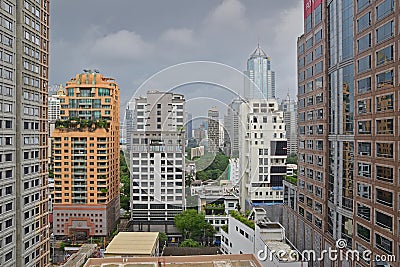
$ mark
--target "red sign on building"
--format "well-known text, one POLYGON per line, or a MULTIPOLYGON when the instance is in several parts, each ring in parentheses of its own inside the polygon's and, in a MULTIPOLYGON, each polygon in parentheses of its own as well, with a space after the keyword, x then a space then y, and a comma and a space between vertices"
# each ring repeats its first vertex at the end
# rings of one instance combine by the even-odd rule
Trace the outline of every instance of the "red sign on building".
POLYGON ((304 18, 308 17, 318 5, 322 3, 322 0, 304 0, 304 18))

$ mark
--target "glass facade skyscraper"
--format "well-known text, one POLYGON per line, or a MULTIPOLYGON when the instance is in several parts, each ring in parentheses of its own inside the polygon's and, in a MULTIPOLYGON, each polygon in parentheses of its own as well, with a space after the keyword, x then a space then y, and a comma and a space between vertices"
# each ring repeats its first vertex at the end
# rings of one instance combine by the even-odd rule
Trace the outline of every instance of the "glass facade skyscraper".
POLYGON ((268 99, 275 99, 275 72, 271 70, 271 62, 270 58, 258 45, 257 49, 251 54, 247 62, 247 69, 245 73, 248 77, 250 81, 245 83, 245 97, 248 99, 259 99, 263 98, 268 99))
POLYGON ((283 223, 287 229, 288 237, 299 250, 313 250, 319 255, 322 250, 336 249, 339 239, 344 250, 355 250, 361 254, 367 250, 372 251, 371 258, 357 258, 334 261, 326 257, 321 261, 310 262, 311 266, 350 266, 354 267, 379 266, 399 266, 400 247, 399 236, 400 222, 399 218, 400 202, 399 127, 394 126, 399 120, 399 102, 394 100, 398 96, 399 58, 393 54, 399 49, 399 31, 392 25, 398 25, 400 16, 399 1, 389 0, 372 1, 368 0, 346 0, 316 1, 304 0, 304 34, 298 38, 298 136, 299 140, 298 157, 298 183, 290 184, 284 181, 284 214, 283 223), (388 260, 379 263, 373 260, 376 255, 383 256, 388 260))

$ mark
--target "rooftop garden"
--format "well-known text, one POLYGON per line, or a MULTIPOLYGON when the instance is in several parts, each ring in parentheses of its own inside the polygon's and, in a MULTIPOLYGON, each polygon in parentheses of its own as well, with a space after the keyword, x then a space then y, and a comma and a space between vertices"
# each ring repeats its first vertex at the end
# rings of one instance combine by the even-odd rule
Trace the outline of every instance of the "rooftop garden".
POLYGON ((292 176, 285 176, 285 180, 292 184, 297 186, 297 171, 294 171, 294 175, 292 176))
POLYGON ((80 129, 90 129, 94 130, 98 128, 102 128, 107 129, 109 128, 109 121, 103 119, 93 120, 89 120, 78 118, 70 118, 66 120, 57 120, 55 123, 55 128, 58 129, 75 129, 73 130, 80 129))
POLYGON ((228 225, 222 225, 221 228, 224 232, 229 233, 228 230, 228 225))
POLYGON ((238 220, 247 226, 253 229, 255 229, 255 225, 254 221, 249 220, 246 218, 241 214, 237 211, 233 210, 232 209, 229 213, 232 217, 238 220))

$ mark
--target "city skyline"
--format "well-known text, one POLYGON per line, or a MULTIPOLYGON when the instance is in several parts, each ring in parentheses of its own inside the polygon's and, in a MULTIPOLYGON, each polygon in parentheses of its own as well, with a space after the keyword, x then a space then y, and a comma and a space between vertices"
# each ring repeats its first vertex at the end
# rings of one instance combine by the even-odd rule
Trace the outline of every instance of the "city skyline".
MULTIPOLYGON (((236 0, 216 1, 205 1, 190 5, 180 1, 170 1, 166 4, 156 3, 166 10, 166 15, 153 10, 166 25, 157 23, 150 17, 143 17, 143 14, 148 14, 155 1, 146 2, 124 1, 120 0, 118 5, 114 5, 107 10, 115 10, 102 17, 78 15, 86 9, 106 10, 110 3, 100 2, 93 7, 89 2, 79 2, 80 9, 72 8, 76 6, 71 2, 65 3, 61 1, 54 2, 51 7, 54 15, 50 21, 55 28, 63 27, 63 31, 51 32, 52 50, 50 64, 53 64, 50 75, 50 84, 58 84, 65 80, 78 70, 87 68, 98 69, 103 73, 108 73, 119 81, 123 99, 130 98, 140 85, 153 74, 167 67, 183 62, 197 60, 211 60, 232 66, 241 71, 246 70, 246 60, 258 43, 268 52, 274 62, 274 68, 277 78, 276 90, 277 97, 284 99, 289 88, 294 96, 296 85, 295 54, 296 50, 295 43, 303 28, 295 21, 301 21, 302 11, 302 1, 257 1, 251 4, 236 0), (134 15, 127 16, 129 20, 125 19, 123 14, 130 10, 134 15), (76 31, 82 32, 83 38, 77 39, 76 31), (77 14, 76 19, 70 20, 70 13, 77 14), (72 46, 74 54, 64 53, 72 46), (114 46, 119 52, 115 54, 114 46), (62 67, 57 62, 63 62, 62 67), (113 52, 116 56, 110 56, 113 52)), ((196 87, 192 87, 184 92, 180 91, 176 93, 185 93, 187 100, 201 91, 211 92, 215 90, 215 86, 203 85, 196 87)), ((126 103, 121 101, 121 107, 123 111, 126 103)), ((147 89, 166 90, 161 87, 147 89)), ((225 99, 225 103, 230 103, 232 99, 225 99)))

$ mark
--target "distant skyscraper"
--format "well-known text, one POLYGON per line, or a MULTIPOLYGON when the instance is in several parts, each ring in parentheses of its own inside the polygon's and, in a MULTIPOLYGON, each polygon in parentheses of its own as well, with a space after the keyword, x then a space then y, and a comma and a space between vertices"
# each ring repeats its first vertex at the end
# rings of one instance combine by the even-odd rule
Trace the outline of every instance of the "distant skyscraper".
POLYGON ((48 97, 48 120, 49 122, 53 122, 59 119, 60 117, 60 101, 59 97, 62 95, 65 95, 62 85, 60 85, 59 88, 55 94, 48 97))
POLYGON ((238 157, 239 149, 239 126, 240 122, 239 113, 239 108, 243 100, 236 99, 229 105, 227 109, 227 113, 224 117, 224 126, 225 130, 224 141, 225 151, 226 155, 233 157, 238 157))
POLYGON ((287 98, 287 99, 283 100, 281 104, 280 111, 281 109, 284 113, 284 120, 286 129, 287 145, 287 154, 289 155, 293 154, 297 154, 297 146, 298 141, 297 134, 297 101, 292 99, 290 99, 289 94, 287 98))
POLYGON ((259 99, 263 98, 270 99, 275 99, 275 72, 271 70, 271 62, 270 57, 258 46, 256 49, 250 56, 247 62, 247 69, 245 73, 252 82, 245 81, 245 97, 248 99, 259 99))
POLYGON ((187 113, 186 130, 186 139, 191 139, 193 136, 193 130, 192 115, 191 113, 187 113))
POLYGON ((135 106, 131 104, 133 103, 128 103, 127 107, 125 111, 124 130, 126 134, 125 134, 127 150, 128 154, 130 153, 131 147, 131 141, 130 143, 132 133, 136 127, 136 121, 135 110, 135 106))
POLYGON ((166 92, 148 91, 146 97, 139 97, 135 99, 134 118, 136 125, 131 135, 131 143, 130 164, 132 193, 131 198, 131 216, 134 231, 159 231, 177 233, 173 227, 175 215, 183 210, 185 202, 184 195, 185 181, 184 177, 185 157, 185 100, 183 95, 166 92))
POLYGON ((114 79, 107 78, 98 73, 89 71, 78 75, 67 82, 65 95, 60 96, 61 108, 61 114, 60 121, 57 121, 53 132, 54 152, 54 205, 53 209, 54 227, 54 234, 58 236, 107 236, 114 228, 119 218, 120 206, 120 187, 119 163, 120 149, 119 145, 120 132, 120 91, 114 79))
POLYGON ((48 190, 47 123, 47 108, 49 61, 49 13, 50 9, 48 0, 34 1, 12 0, 14 1, 0 1, 0 14, 1 18, 0 35, 0 54, 1 58, 0 77, 0 126, 1 132, 0 145, 1 149, 0 154, 1 163, 0 170, 0 266, 4 267, 17 266, 35 267, 49 266, 49 257, 48 190))
POLYGON ((219 131, 220 130, 219 123, 219 111, 214 107, 208 110, 208 151, 211 152, 218 152, 220 140, 220 136, 219 131))

